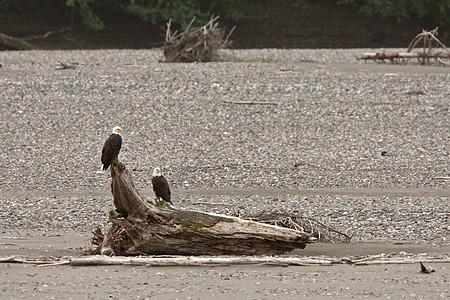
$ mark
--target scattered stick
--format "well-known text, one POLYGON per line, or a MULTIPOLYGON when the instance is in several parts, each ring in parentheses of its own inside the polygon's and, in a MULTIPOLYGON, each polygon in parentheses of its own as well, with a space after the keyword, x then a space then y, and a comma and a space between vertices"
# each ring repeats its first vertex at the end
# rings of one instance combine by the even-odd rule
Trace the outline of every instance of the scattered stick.
POLYGON ((42 267, 55 266, 66 265, 70 265, 70 260, 64 260, 66 261, 56 262, 58 263, 42 264, 38 265, 38 267, 42 267))
POLYGON ((425 92, 421 91, 416 91, 412 90, 414 91, 408 91, 403 93, 403 94, 408 95, 425 95, 425 92))
POLYGON ((59 61, 59 65, 56 68, 56 70, 74 69, 75 69, 78 64, 78 63, 74 62, 76 63, 71 63, 71 64, 59 61))
POLYGON ((450 177, 448 176, 442 176, 438 177, 434 177, 435 180, 439 180, 448 181, 450 180, 450 177))
POLYGON ((0 258, 0 263, 8 263, 12 262, 13 263, 17 262, 16 259, 16 257, 14 256, 10 256, 12 257, 4 257, 0 258))
POLYGON ((39 258, 31 257, 13 256, 10 256, 6 257, 0 257, 0 263, 12 263, 33 264, 47 264, 55 262, 60 260, 60 258, 46 257, 37 257, 39 258))
POLYGON ((195 205, 203 205, 218 206, 229 206, 234 204, 219 203, 203 202, 196 202, 192 204, 195 205))
POLYGON ((224 103, 234 104, 247 105, 279 105, 279 103, 277 102, 263 102, 245 101, 229 101, 225 100, 224 103))

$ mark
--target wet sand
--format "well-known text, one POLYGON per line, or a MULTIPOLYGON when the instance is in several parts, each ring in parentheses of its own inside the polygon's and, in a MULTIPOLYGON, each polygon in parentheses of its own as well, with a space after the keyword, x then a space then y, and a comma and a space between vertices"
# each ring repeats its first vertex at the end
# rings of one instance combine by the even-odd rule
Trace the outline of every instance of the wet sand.
MULTIPOLYGON (((242 299, 293 299, 301 297, 315 298, 330 297, 341 299, 387 297, 398 299, 414 299, 419 298, 432 299, 445 298, 449 296, 448 285, 449 265, 441 263, 429 264, 437 270, 431 274, 422 274, 418 264, 357 266, 345 265, 319 266, 292 266, 288 267, 272 266, 184 267, 104 266, 95 267, 45 266, 22 264, 0 264, 0 276, 2 297, 12 298, 61 299, 103 299, 107 298, 162 299, 225 299, 231 297, 242 299)), ((86 244, 91 234, 64 233, 60 236, 42 237, 37 231, 33 237, 0 236, 0 256, 14 255, 45 256, 80 256, 80 245, 86 244)), ((403 251, 409 253, 448 253, 448 247, 435 247, 404 244, 376 243, 330 244, 319 243, 308 245, 306 249, 293 251, 290 255, 303 255, 310 256, 323 255, 337 257, 399 252, 403 251)))

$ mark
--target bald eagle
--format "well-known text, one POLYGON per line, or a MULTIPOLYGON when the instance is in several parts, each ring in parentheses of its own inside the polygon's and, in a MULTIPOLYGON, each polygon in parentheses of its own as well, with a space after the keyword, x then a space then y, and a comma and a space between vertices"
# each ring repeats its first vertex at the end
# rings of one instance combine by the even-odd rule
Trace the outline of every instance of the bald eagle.
POLYGON ((171 200, 171 192, 168 184, 166 180, 162 175, 161 169, 159 168, 155 168, 153 172, 152 183, 153 188, 156 198, 159 199, 161 198, 172 205, 174 204, 171 200))
POLYGON ((117 126, 113 128, 112 133, 109 138, 105 142, 102 150, 101 161, 103 165, 103 170, 107 170, 111 164, 114 159, 117 158, 121 148, 122 142, 122 137, 120 133, 124 131, 118 126, 117 126))

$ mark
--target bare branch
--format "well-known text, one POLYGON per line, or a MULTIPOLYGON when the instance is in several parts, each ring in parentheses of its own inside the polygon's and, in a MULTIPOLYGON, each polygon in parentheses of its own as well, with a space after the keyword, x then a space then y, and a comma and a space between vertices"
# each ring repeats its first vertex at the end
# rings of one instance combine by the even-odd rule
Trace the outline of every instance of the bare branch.
POLYGON ((26 41, 43 38, 46 38, 51 35, 65 32, 71 30, 71 27, 66 27, 61 29, 53 31, 50 31, 46 33, 41 35, 37 35, 29 37, 23 38, 20 40, 26 41))
POLYGON ((36 49, 38 48, 22 39, 21 39, 13 37, 10 36, 0 32, 0 44, 2 44, 6 46, 14 49, 23 50, 29 50, 36 49))
POLYGON ((233 101, 225 100, 224 103, 234 104, 247 105, 279 105, 279 103, 277 102, 266 102, 248 101, 233 101))
POLYGON ((427 31, 422 28, 422 33, 415 36, 408 45, 407 53, 396 53, 398 52, 389 53, 381 52, 377 53, 364 53, 363 57, 359 58, 365 60, 373 60, 378 63, 384 63, 387 58, 391 63, 396 64, 401 62, 405 63, 411 61, 411 59, 417 59, 418 62, 423 65, 430 65, 434 63, 440 65, 448 65, 450 64, 443 59, 450 59, 450 53, 445 45, 436 37, 438 29, 437 27, 431 31, 427 31), (423 42, 423 47, 422 51, 412 52, 420 42, 423 42), (443 50, 433 54, 433 49, 434 43, 443 50))

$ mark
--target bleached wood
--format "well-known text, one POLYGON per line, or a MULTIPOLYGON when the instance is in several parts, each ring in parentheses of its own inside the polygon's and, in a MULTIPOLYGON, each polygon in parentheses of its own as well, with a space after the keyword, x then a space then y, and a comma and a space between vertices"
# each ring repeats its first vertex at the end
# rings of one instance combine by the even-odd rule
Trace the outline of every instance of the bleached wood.
POLYGON ((379 260, 367 261, 359 262, 355 263, 356 266, 367 265, 391 264, 412 264, 421 262, 424 263, 450 263, 450 258, 437 259, 431 259, 413 258, 397 259, 399 258, 395 259, 387 259, 379 260))
POLYGON ((33 264, 48 264, 54 261, 53 260, 52 258, 46 257, 38 258, 34 257, 14 256, 7 256, 5 257, 0 257, 0 263, 14 263, 33 264))
MULTIPOLYGON (((106 234, 104 237, 101 247, 101 252, 100 252, 102 255, 111 256, 115 255, 115 251, 113 250, 113 246, 114 242, 111 234, 106 234)), ((113 232, 113 226, 110 222, 107 229, 105 230, 110 233, 113 232)))
POLYGON ((245 256, 234 257, 220 256, 209 256, 205 257, 201 256, 189 256, 167 257, 130 257, 118 256, 114 257, 100 256, 91 256, 87 257, 75 257, 71 259, 71 266, 78 266, 105 265, 133 265, 156 266, 194 266, 235 265, 271 264, 274 265, 295 265, 299 266, 312 265, 329 265, 339 263, 339 260, 333 259, 320 259, 296 257, 283 257, 263 256, 259 257, 245 256))
POLYGON ((408 264, 431 263, 450 263, 450 258, 446 256, 438 258, 426 256, 402 257, 391 254, 387 256, 383 254, 360 257, 344 257, 340 258, 320 256, 307 256, 303 257, 297 256, 284 257, 270 256, 171 256, 167 255, 161 256, 142 256, 138 257, 120 256, 113 256, 113 257, 101 255, 70 257, 44 257, 12 256, 0 257, 0 263, 10 263, 33 264, 41 266, 59 266, 63 265, 80 266, 115 265, 152 266, 215 266, 248 265, 267 265, 290 266, 307 266, 312 265, 327 266, 339 264, 351 264, 357 266, 365 266, 387 264, 408 264))
POLYGON ((418 62, 423 65, 431 65, 433 62, 442 65, 448 65, 450 64, 443 59, 450 59, 450 53, 445 45, 436 37, 438 29, 437 27, 431 31, 422 30, 422 33, 419 34, 412 39, 409 45, 406 53, 391 52, 389 53, 384 52, 372 53, 366 53, 359 59, 368 60, 373 60, 376 62, 382 62, 384 63, 387 58, 392 63, 397 64, 401 62, 404 63, 412 59, 417 59, 418 62), (423 49, 419 52, 412 52, 421 40, 423 43, 423 49), (433 49, 439 49, 438 52, 432 53, 433 49), (437 47, 434 46, 435 43, 437 47))
MULTIPOLYGON (((182 209, 171 206, 167 207, 157 207, 144 201, 134 185, 131 174, 123 163, 116 159, 111 166, 112 183, 111 187, 117 214, 110 213, 110 221, 127 235, 121 238, 112 248, 118 255, 161 254, 194 255, 247 255, 282 254, 298 248, 304 248, 307 243, 314 242, 314 238, 305 233, 292 229, 245 220, 235 217, 182 209)), ((113 228, 106 233, 112 235, 117 228, 113 228)))
POLYGON ((391 264, 412 264, 421 262, 424 263, 450 263, 450 258, 408 258, 403 259, 395 258, 386 258, 382 260, 366 261, 362 261, 356 262, 351 259, 321 257, 285 257, 263 256, 175 256, 130 257, 120 256, 111 257, 105 256, 86 256, 82 257, 73 257, 69 262, 73 266, 115 265, 152 266, 215 266, 238 265, 259 265, 264 264, 286 266, 301 266, 316 265, 327 266, 335 264, 353 264, 357 266, 368 265, 391 264))

